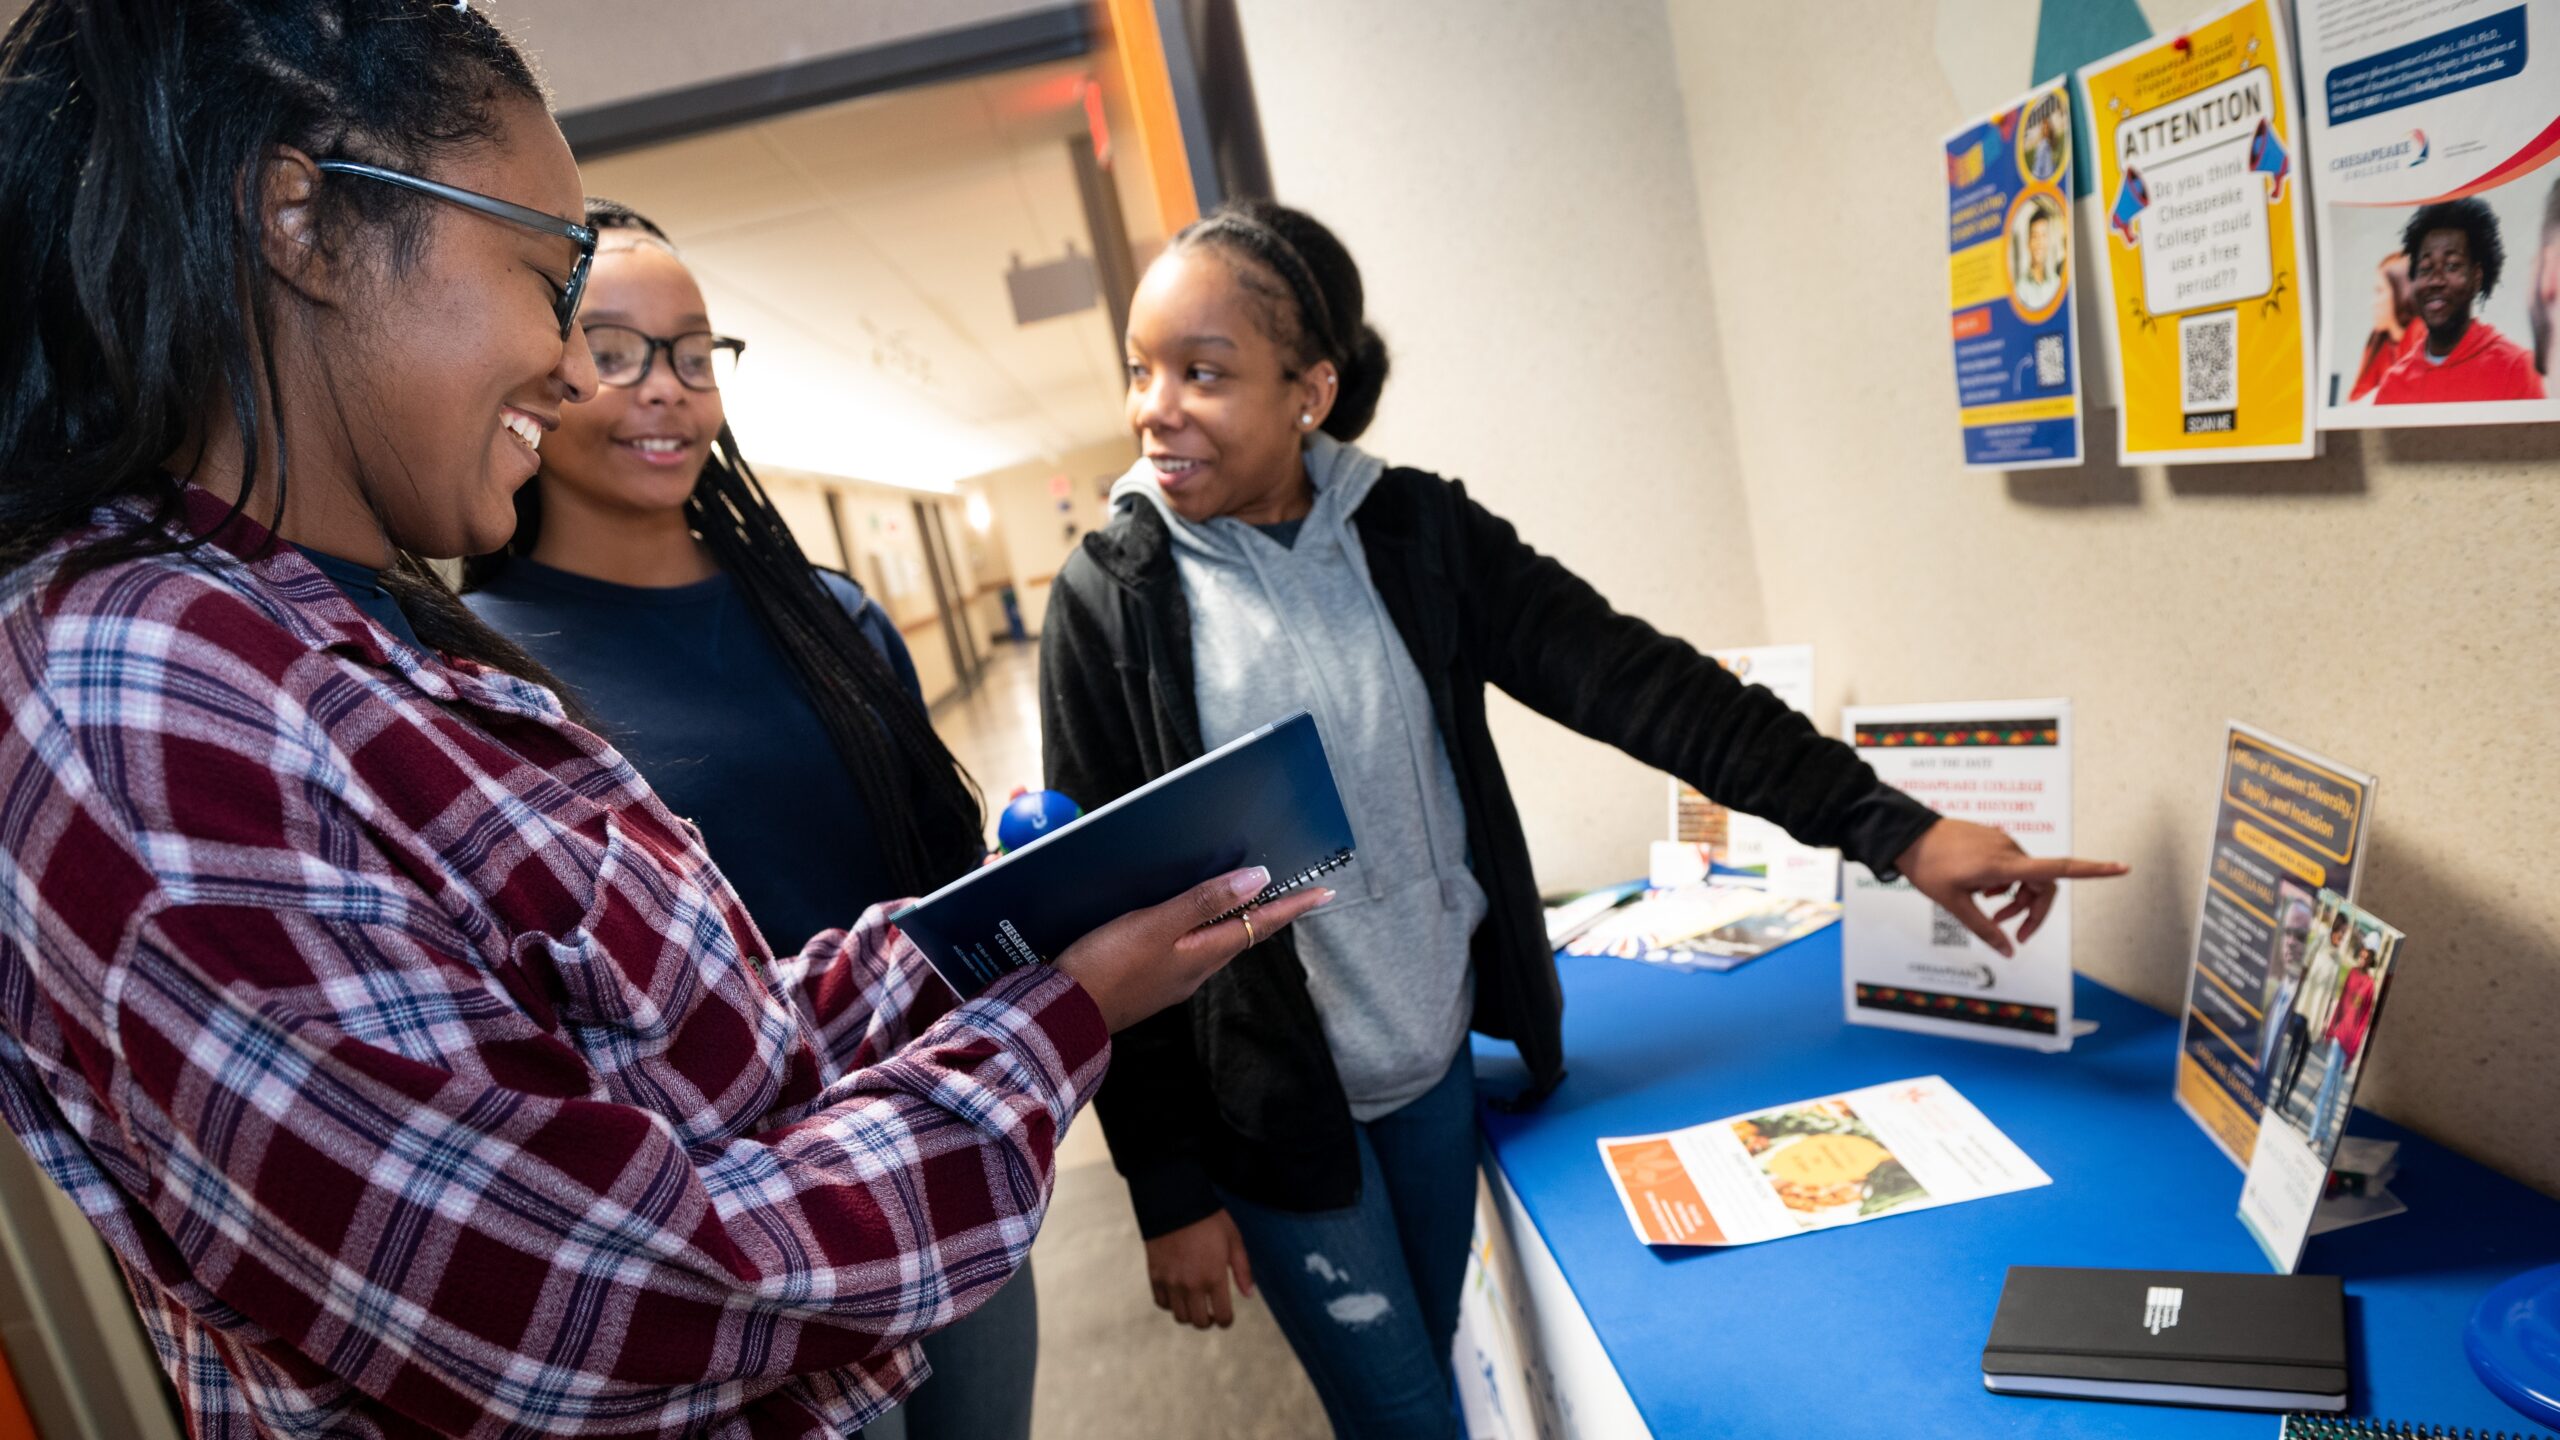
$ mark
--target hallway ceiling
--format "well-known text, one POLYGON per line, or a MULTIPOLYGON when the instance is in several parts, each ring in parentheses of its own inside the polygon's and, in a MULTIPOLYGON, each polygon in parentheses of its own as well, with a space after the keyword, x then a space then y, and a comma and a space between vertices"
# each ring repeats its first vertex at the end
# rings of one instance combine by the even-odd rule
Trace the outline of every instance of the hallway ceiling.
POLYGON ((946 491, 956 480, 1122 435, 1118 353, 1102 307, 1025 326, 1015 325, 1004 274, 1017 254, 1027 265, 1058 257, 1068 242, 1091 253, 1066 141, 1084 130, 1083 63, 1070 61, 857 100, 584 164, 587 190, 630 204, 669 231, 702 281, 716 328, 750 341, 747 359, 729 389, 729 410, 750 458, 775 467, 946 491))

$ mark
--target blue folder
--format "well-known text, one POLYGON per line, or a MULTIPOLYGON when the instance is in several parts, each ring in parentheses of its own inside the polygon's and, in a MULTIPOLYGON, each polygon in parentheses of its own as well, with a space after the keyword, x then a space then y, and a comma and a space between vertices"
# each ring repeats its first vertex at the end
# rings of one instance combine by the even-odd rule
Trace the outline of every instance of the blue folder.
POLYGON ((1173 898, 1195 885, 1244 866, 1263 866, 1273 881, 1251 904, 1266 903, 1352 861, 1356 843, 1313 717, 1302 711, 1226 744, 913 903, 891 917, 964 1000, 1024 964, 1051 963, 1073 942, 1114 918, 1173 898))

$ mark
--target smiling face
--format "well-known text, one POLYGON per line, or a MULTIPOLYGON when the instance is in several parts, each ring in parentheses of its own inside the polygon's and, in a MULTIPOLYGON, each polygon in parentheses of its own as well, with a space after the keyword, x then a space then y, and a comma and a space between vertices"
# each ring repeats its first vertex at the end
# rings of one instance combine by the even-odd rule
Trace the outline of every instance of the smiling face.
MULTIPOLYGON (((343 330, 324 351, 325 383, 338 413, 331 424, 360 497, 392 544, 429 557, 453 557, 496 549, 515 529, 513 494, 536 471, 538 447, 570 403, 595 389, 593 365, 582 336, 563 337, 552 305, 578 258, 574 242, 442 202, 426 201, 423 233, 411 266, 395 274, 386 267, 344 307, 343 330)), ((556 125, 537 102, 517 99, 500 102, 503 124, 497 142, 434 166, 428 177, 569 219, 583 211, 578 172, 556 125)), ((366 186, 374 181, 349 176, 328 183, 366 186)))
POLYGON ((2458 330, 2469 320, 2473 303, 2480 292, 2482 277, 2470 250, 2468 234, 2458 229, 2438 229, 2429 232, 2422 241, 2411 270, 2411 290, 2417 313, 2432 331, 2458 330))
MULTIPOLYGON (((601 387, 592 400, 570 407, 543 452, 543 483, 574 490, 581 501, 603 510, 660 513, 682 509, 700 476, 726 417, 720 392, 690 390, 678 380, 670 354, 660 348, 640 384, 601 387)), ((607 231, 590 279, 583 323, 620 326, 662 339, 711 329, 703 296, 689 269, 675 255, 626 231, 607 231)))
POLYGON ((1303 438, 1326 419, 1335 381, 1335 367, 1328 361, 1299 369, 1274 335, 1265 300, 1246 289, 1232 258, 1212 248, 1169 251, 1151 266, 1133 298, 1127 333, 1127 418, 1166 500, 1176 513, 1196 524, 1220 516, 1283 519, 1307 486, 1301 456, 1303 438))

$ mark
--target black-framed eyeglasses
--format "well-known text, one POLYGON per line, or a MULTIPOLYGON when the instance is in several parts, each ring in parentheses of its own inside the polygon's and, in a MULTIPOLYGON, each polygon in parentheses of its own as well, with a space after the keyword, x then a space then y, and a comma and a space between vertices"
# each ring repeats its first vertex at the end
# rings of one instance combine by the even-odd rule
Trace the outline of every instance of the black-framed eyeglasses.
POLYGON ((747 342, 701 330, 670 337, 653 336, 630 326, 612 323, 590 323, 583 326, 602 385, 634 387, 646 381, 659 351, 667 352, 674 375, 687 389, 713 392, 735 372, 747 342))
POLYGON ((563 340, 569 337, 598 245, 597 232, 591 227, 481 193, 368 164, 332 159, 315 162, 322 172, 357 176, 401 187, 539 232, 570 240, 578 246, 578 257, 553 306, 563 340))

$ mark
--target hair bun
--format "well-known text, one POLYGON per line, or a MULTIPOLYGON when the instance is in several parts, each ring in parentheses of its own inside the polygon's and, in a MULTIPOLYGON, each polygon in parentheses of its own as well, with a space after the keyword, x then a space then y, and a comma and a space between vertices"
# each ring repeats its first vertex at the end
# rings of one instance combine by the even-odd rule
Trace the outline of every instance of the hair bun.
POLYGON ((1340 371, 1324 431, 1346 442, 1364 431, 1374 416, 1390 368, 1386 343, 1365 320, 1365 293, 1358 266, 1338 236, 1314 216, 1266 198, 1229 200, 1175 234, 1168 249, 1179 250, 1197 244, 1216 246, 1243 259, 1275 282, 1270 297, 1294 311, 1270 327, 1275 338, 1293 351, 1292 365, 1303 366, 1330 359, 1340 371))
POLYGON ((1364 323, 1351 346, 1351 353, 1344 362, 1333 405, 1322 427, 1326 433, 1343 442, 1354 440, 1367 429, 1374 418, 1391 366, 1388 346, 1375 328, 1364 323))

